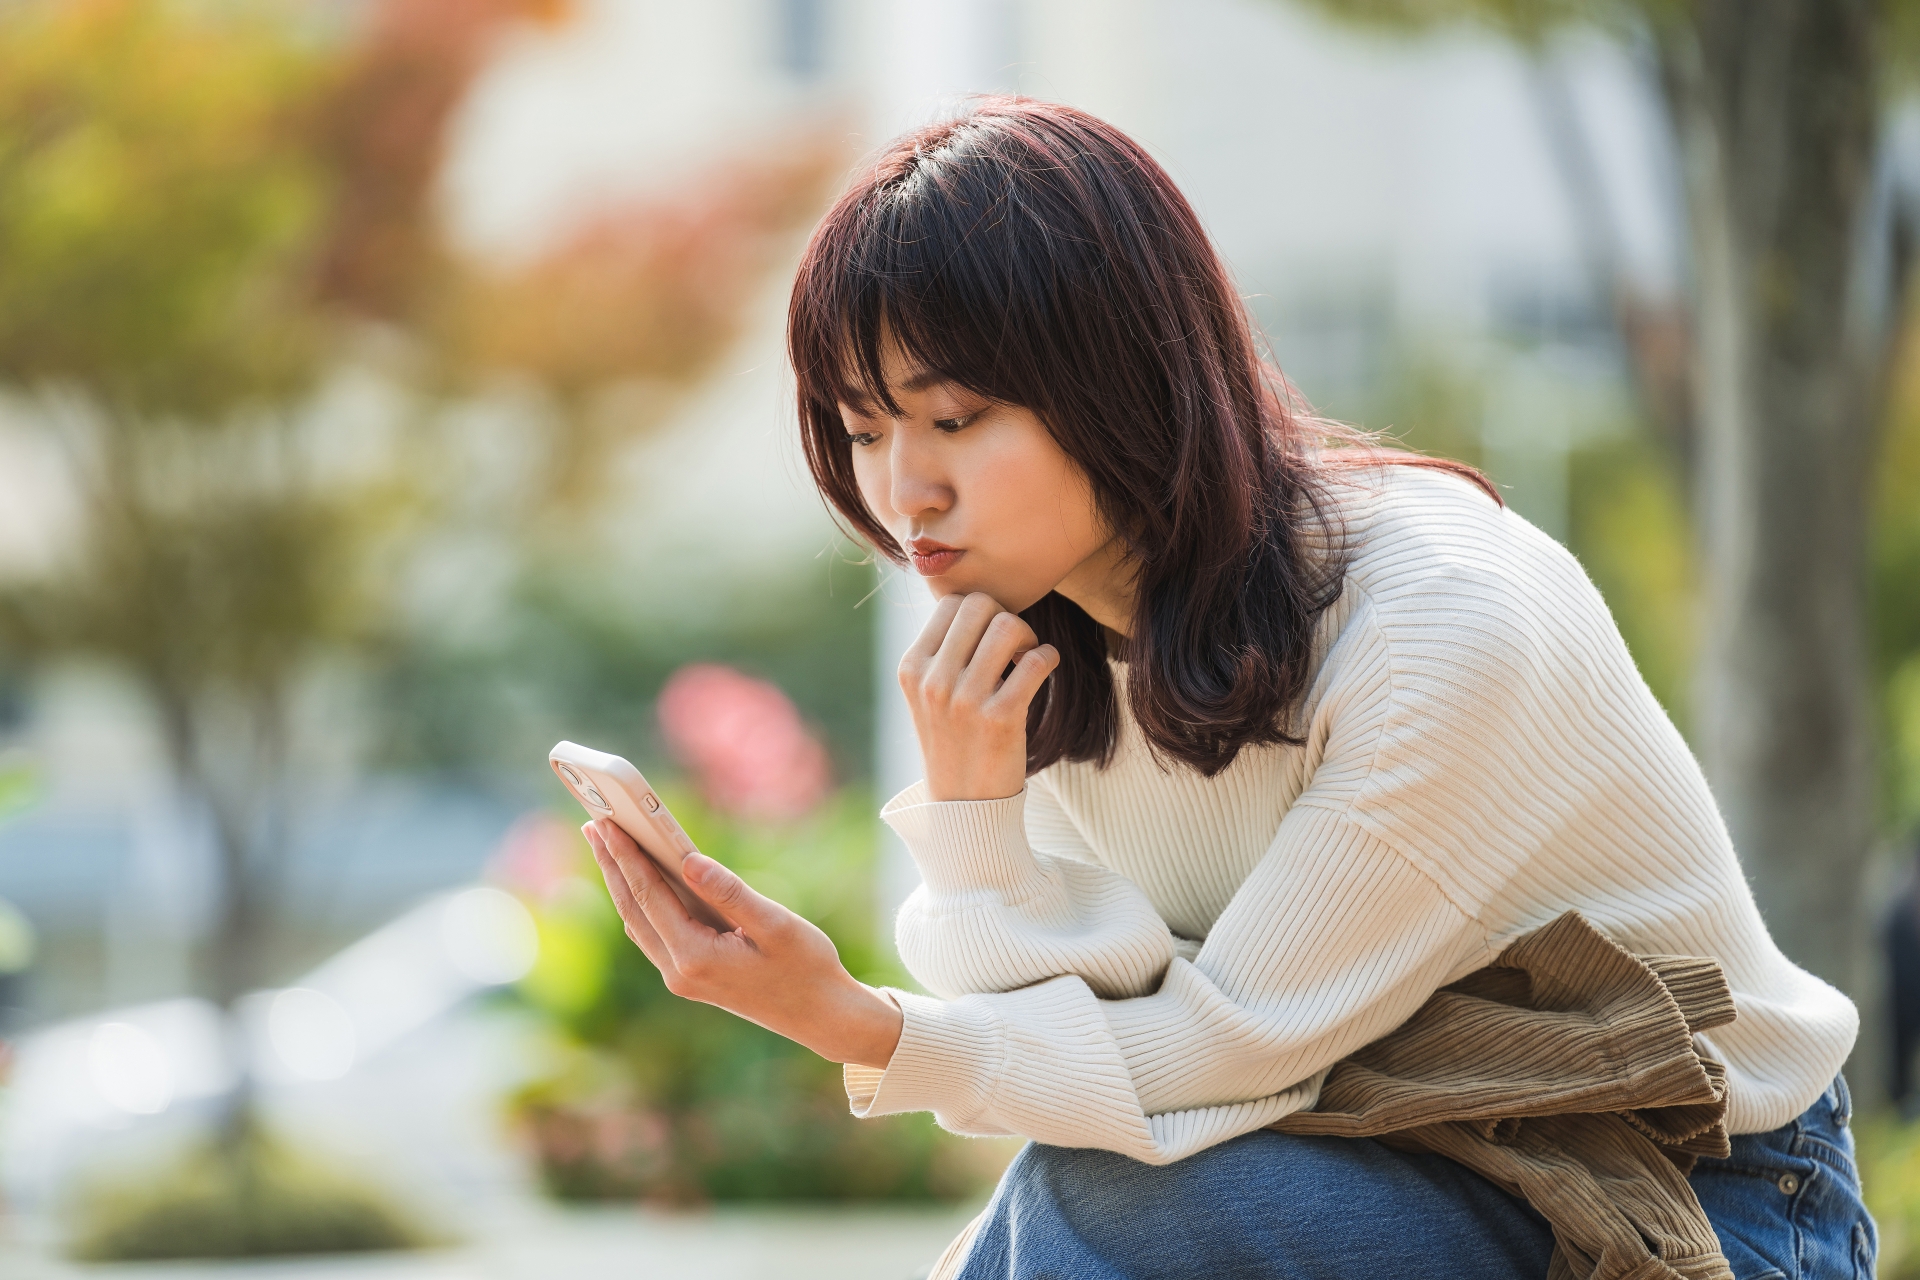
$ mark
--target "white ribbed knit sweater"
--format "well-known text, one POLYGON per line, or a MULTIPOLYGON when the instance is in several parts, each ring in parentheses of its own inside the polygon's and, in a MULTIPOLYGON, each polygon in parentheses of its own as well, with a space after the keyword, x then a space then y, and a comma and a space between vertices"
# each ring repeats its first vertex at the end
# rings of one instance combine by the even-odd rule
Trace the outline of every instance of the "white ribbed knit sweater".
POLYGON ((1734 991, 1739 1020, 1711 1035, 1711 1050, 1730 1067, 1730 1128, 1749 1133, 1782 1125, 1813 1102, 1843 1063, 1858 1027, 1851 1002, 1786 959, 1768 936, 1697 763, 1637 672, 1600 596, 1564 548, 1457 477, 1396 465, 1338 490, 1352 555, 1342 596, 1320 623, 1302 745, 1249 749, 1214 779, 1157 763, 1124 710, 1117 756, 1107 767, 1060 763, 1032 777, 1022 795, 990 802, 929 802, 920 783, 891 800, 882 814, 906 841, 925 880, 898 915, 898 946, 911 972, 937 999, 898 991, 904 1032, 887 1069, 847 1068, 848 1093, 858 1116, 931 1109, 949 1130, 1111 1150, 1156 1164, 1175 1160, 1314 1104, 1325 1067, 1401 1023, 1436 989, 1482 966, 1512 939, 1574 907, 1632 951, 1715 957, 1734 991))

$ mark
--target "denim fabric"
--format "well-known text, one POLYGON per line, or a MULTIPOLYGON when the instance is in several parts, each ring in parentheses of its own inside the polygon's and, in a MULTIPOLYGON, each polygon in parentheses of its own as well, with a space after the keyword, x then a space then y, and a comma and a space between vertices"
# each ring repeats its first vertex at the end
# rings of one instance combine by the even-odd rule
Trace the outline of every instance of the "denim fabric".
POLYGON ((1837 1076, 1833 1086, 1801 1116, 1775 1131, 1734 1137, 1729 1158, 1702 1160, 1689 1178, 1717 1233, 1737 1280, 1816 1280, 1872 1276, 1877 1247, 1877 1231, 1863 1204, 1850 1127, 1851 1101, 1844 1079, 1837 1076))
MULTIPOLYGON (((993 1198, 961 1273, 965 1280, 1132 1280, 1194 1276, 1329 1280, 1347 1277, 1545 1277, 1554 1245, 1546 1219, 1468 1169, 1441 1156, 1398 1152, 1370 1140, 1296 1136, 1259 1130, 1162 1168, 1105 1152, 1030 1145, 1012 1163, 993 1198)), ((1702 1161, 1691 1181, 1721 1240, 1736 1280, 1844 1280, 1872 1276, 1877 1237, 1860 1199, 1845 1084, 1839 1080, 1800 1118, 1770 1133, 1735 1136, 1729 1159, 1702 1161)))

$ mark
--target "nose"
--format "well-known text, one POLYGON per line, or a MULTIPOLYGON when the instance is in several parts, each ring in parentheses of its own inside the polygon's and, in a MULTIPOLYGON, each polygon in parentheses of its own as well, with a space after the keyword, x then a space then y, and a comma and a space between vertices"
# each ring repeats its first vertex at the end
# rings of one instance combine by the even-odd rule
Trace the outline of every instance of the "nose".
POLYGON ((942 512, 951 508, 955 495, 951 480, 934 451, 927 448, 918 437, 926 433, 903 425, 891 433, 889 460, 889 503, 898 514, 910 518, 933 512, 942 512))

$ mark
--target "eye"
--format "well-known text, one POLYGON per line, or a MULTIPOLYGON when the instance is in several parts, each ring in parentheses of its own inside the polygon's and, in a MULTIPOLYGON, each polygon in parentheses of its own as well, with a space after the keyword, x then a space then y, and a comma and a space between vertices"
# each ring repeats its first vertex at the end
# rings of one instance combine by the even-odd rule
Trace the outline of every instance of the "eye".
POLYGON ((869 446, 878 441, 879 437, 878 433, 870 432, 863 432, 859 433, 848 433, 846 438, 853 445, 862 447, 869 446))
POLYGON ((935 419, 932 424, 935 429, 947 434, 954 434, 968 425, 978 417, 978 412, 961 417, 954 417, 935 419))

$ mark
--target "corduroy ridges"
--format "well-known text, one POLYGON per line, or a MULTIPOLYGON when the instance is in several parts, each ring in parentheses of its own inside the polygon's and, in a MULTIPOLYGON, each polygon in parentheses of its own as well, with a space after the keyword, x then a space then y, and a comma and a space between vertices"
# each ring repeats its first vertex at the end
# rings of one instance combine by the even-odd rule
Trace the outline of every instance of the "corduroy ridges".
POLYGON ((1378 1138, 1398 1148, 1445 1154, 1531 1204, 1553 1227, 1557 1247, 1548 1275, 1555 1280, 1733 1280, 1716 1234, 1685 1176, 1700 1156, 1727 1157, 1726 1077, 1718 1062, 1701 1056, 1692 1035, 1734 1022, 1734 1004, 1716 963, 1702 958, 1632 956, 1571 911, 1509 946, 1491 965, 1434 994, 1408 1022, 1331 1068, 1314 1111, 1295 1112, 1272 1127, 1290 1133, 1378 1138))

